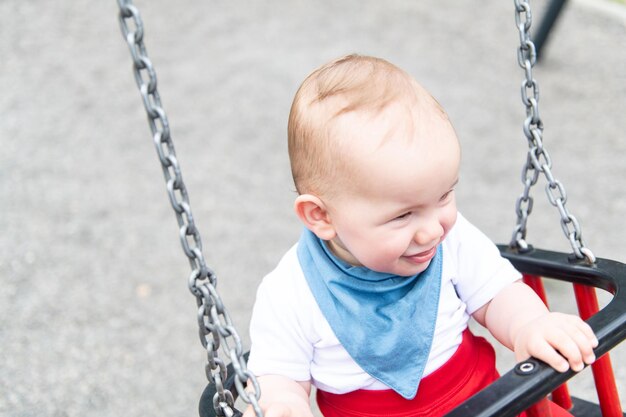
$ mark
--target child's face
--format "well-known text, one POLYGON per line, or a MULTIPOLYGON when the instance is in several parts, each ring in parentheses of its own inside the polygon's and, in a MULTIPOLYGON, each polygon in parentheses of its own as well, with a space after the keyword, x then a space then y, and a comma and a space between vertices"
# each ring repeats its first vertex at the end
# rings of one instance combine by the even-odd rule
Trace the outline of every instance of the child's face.
POLYGON ((330 242, 331 250, 342 259, 354 265, 364 266, 377 271, 409 277, 425 270, 436 253, 436 248, 443 240, 456 221, 457 212, 454 191, 458 179, 460 159, 460 150, 455 133, 448 121, 437 114, 427 118, 420 114, 420 127, 412 126, 408 130, 398 115, 394 117, 392 111, 372 122, 351 123, 352 129, 343 129, 343 133, 352 136, 359 145, 351 147, 350 163, 352 168, 348 180, 341 181, 348 189, 325 201, 336 235, 330 242), (381 144, 380 138, 384 136, 386 140, 381 144), (424 119, 433 120, 424 124, 424 119))

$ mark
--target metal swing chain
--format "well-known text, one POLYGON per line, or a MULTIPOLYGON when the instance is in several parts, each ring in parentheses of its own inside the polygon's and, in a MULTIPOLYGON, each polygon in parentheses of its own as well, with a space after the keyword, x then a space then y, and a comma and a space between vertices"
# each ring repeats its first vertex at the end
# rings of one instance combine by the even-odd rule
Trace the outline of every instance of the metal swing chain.
POLYGON ((190 205, 188 193, 182 178, 181 169, 176 157, 168 120, 162 105, 157 88, 156 74, 143 41, 143 23, 138 10, 130 0, 118 0, 119 10, 119 21, 122 33, 129 46, 133 62, 134 76, 144 104, 157 153, 162 166, 169 198, 179 226, 179 235, 183 251, 189 260, 192 271, 188 279, 189 290, 196 298, 198 309, 197 317, 200 340, 207 353, 208 361, 205 370, 208 381, 216 386, 216 393, 213 399, 213 405, 218 416, 234 416, 234 396, 224 385, 227 375, 225 362, 217 355, 222 342, 236 373, 235 383, 239 396, 253 407, 257 416, 262 417, 262 412, 259 405, 260 391, 256 378, 247 368, 241 340, 223 303, 216 289, 217 279, 213 271, 207 266, 203 253, 200 233, 195 224, 190 205), (252 389, 247 393, 244 386, 249 379, 252 383, 252 389))
POLYGON ((572 248, 577 259, 586 259, 591 264, 595 263, 596 258, 591 251, 583 244, 581 228, 577 220, 566 208, 567 195, 565 188, 561 182, 555 178, 552 172, 552 161, 543 143, 543 123, 539 114, 539 87, 537 82, 533 77, 532 70, 537 60, 536 49, 529 32, 532 22, 531 6, 527 0, 514 0, 516 10, 515 19, 520 37, 520 45, 517 52, 519 65, 524 70, 525 76, 521 85, 521 97, 526 109, 526 117, 523 127, 523 132, 527 139, 529 148, 526 162, 523 166, 521 179, 524 186, 523 192, 516 201, 517 222, 510 245, 521 250, 527 250, 529 246, 525 240, 527 229, 527 221, 533 207, 533 198, 530 194, 531 188, 537 183, 540 173, 543 173, 548 183, 545 188, 550 203, 558 209, 562 229, 572 248))

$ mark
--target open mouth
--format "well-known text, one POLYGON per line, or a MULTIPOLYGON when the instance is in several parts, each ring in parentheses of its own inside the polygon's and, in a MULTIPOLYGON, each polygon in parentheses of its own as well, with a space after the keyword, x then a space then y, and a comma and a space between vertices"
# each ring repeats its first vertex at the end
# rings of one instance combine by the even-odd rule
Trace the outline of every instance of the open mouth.
POLYGON ((434 247, 426 251, 413 255, 409 256, 405 256, 405 258, 411 262, 416 264, 420 264, 425 263, 429 261, 435 256, 436 252, 436 247, 434 247))

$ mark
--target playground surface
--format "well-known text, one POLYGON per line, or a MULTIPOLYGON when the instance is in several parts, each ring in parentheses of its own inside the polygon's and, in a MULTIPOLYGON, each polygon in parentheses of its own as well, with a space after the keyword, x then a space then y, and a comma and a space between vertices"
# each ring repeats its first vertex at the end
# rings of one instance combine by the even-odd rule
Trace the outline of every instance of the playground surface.
MULTIPOLYGON (((133 76, 129 52, 118 27, 116 1, 64 2, 5 0, 0 3, 0 331, 0 417, 194 416, 205 381, 206 356, 197 337, 195 298, 186 290, 189 265, 180 247, 178 232, 133 76)), ((217 273, 220 292, 247 349, 247 328, 258 282, 297 239, 301 229, 292 211, 293 192, 286 150, 286 122, 291 100, 300 81, 315 67, 334 57, 353 52, 381 56, 407 70, 429 89, 448 112, 463 145, 463 165, 458 192, 459 210, 496 242, 508 243, 515 223, 514 202, 523 189, 519 174, 527 152, 521 126, 525 115, 519 92, 523 74, 515 59, 519 37, 515 26, 513 1, 483 3, 446 0, 356 0, 311 2, 278 0, 256 2, 136 0, 145 24, 145 42, 158 74, 159 87, 209 264, 217 273)), ((552 157, 554 175, 566 185, 569 211, 581 222, 584 240, 597 256, 626 262, 626 162, 626 5, 605 0, 571 1, 555 26, 534 76, 539 82, 545 145, 552 157)), ((569 251, 556 210, 546 202, 543 179, 534 191, 535 207, 529 223, 528 241, 538 248, 569 251)), ((611 352, 622 403, 626 406, 626 344, 611 352)), ((575 311, 570 286, 549 284, 551 305, 560 310, 575 311)), ((572 394, 596 402, 590 371, 586 370, 571 383, 572 394)), ((504 372, 512 367, 512 355, 500 349, 499 368, 504 372)), ((536 25, 543 11, 535 11, 536 25)))

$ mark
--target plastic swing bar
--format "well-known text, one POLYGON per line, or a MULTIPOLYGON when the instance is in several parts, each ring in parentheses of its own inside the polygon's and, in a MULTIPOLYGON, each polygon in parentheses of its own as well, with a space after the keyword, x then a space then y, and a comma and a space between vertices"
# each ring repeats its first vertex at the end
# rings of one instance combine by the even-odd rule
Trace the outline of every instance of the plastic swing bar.
MULTIPOLYGON (((528 277, 543 277, 574 283, 581 315, 592 327, 599 341, 599 345, 595 350, 597 360, 593 367, 598 391, 605 385, 615 384, 612 374, 599 376, 595 369, 597 365, 606 368, 604 355, 626 338, 626 264, 615 261, 598 258, 595 265, 571 262, 568 254, 557 252, 534 249, 522 254, 511 250, 507 245, 498 245, 502 255, 511 261, 516 268, 528 277), (613 298, 606 307, 593 315, 593 299, 581 303, 581 297, 587 297, 594 288, 602 289, 614 294, 613 298), (602 378, 610 380, 608 384, 602 384, 602 378)), ((473 396, 445 416, 450 417, 514 417, 537 403, 535 414, 541 415, 541 401, 577 373, 570 371, 561 374, 539 360, 530 359, 517 365, 488 387, 473 396)), ((581 400, 573 398, 573 408, 569 411, 577 417, 624 417, 617 393, 599 392, 600 406, 581 400)), ((210 383, 205 389, 200 400, 199 411, 200 417, 216 417, 213 402, 216 390, 210 383)), ((229 364, 225 387, 234 391, 234 371, 229 364)), ((569 401, 569 395, 565 393, 568 398, 557 402, 569 401)), ((241 416, 240 412, 236 411, 234 416, 241 416)))
MULTIPOLYGON (((599 345, 595 350, 596 357, 600 358, 626 338, 626 265, 619 262, 599 258, 594 265, 570 262, 569 254, 535 249, 523 254, 510 250, 508 246, 500 245, 499 248, 503 256, 510 260, 517 269, 527 275, 538 276, 574 283, 577 293, 590 288, 599 288, 612 293, 614 297, 606 307, 587 319, 583 312, 582 316, 593 329, 599 341, 599 345)), ((446 417, 504 417, 515 416, 538 402, 576 374, 571 370, 561 374, 535 358, 517 365, 488 387, 467 400, 449 413, 446 417)), ((603 416, 608 417, 623 416, 618 397, 599 392, 600 400, 604 399, 605 404, 601 404, 602 415, 596 406, 582 400, 574 399, 572 413, 577 417, 603 416)), ((588 303, 578 305, 581 310, 588 309, 588 303)), ((593 365, 607 363, 601 358, 593 365)), ((596 380, 596 388, 600 389, 597 375, 596 380)))

